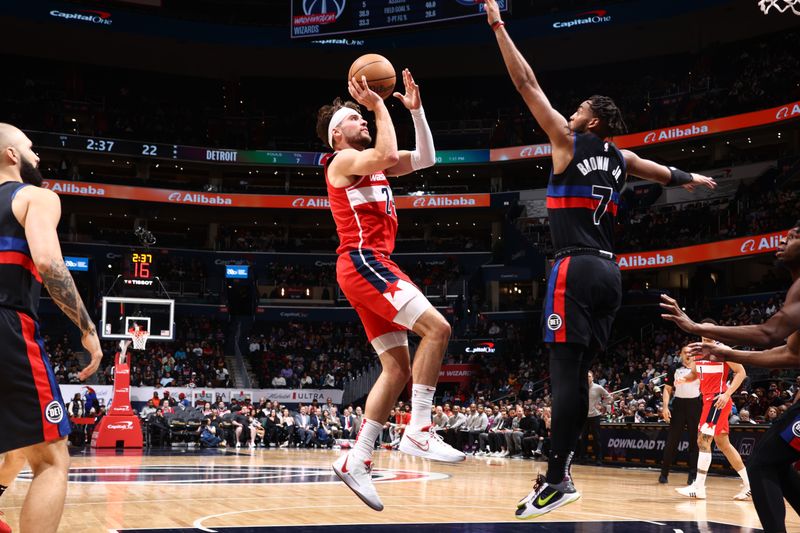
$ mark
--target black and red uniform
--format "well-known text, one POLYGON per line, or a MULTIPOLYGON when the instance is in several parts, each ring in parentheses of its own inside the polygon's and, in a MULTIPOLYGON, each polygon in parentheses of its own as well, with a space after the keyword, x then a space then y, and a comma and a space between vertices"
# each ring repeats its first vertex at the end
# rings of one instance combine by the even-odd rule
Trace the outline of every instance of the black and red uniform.
POLYGON ((42 281, 31 256, 24 229, 12 213, 12 202, 17 192, 27 185, 17 182, 0 183, 0 346, 0 404, 4 406, 0 411, 0 453, 48 441, 56 440, 69 434, 70 426, 63 400, 41 337, 37 314, 42 281))

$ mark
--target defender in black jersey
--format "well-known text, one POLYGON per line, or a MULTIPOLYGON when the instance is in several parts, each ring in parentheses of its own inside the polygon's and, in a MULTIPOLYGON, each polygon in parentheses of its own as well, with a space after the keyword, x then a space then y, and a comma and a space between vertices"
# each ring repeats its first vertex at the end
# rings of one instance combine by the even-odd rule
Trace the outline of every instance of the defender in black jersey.
POLYGON ((61 215, 60 199, 53 191, 40 188, 43 179, 37 168, 39 159, 32 150, 32 143, 21 130, 0 122, 0 346, 0 405, 0 453, 12 452, 12 461, 5 460, 0 468, 0 480, 13 479, 11 470, 20 467, 19 454, 23 455, 30 465, 34 476, 20 514, 21 531, 56 532, 61 517, 66 490, 69 459, 65 438, 70 429, 68 417, 40 332, 37 312, 42 284, 46 287, 51 298, 81 330, 83 346, 91 356, 91 364, 78 375, 84 380, 96 371, 102 357, 98 335, 62 257, 56 229, 61 215))
POLYGON ((667 185, 681 185, 690 190, 698 186, 716 187, 712 179, 647 161, 626 150, 621 151, 607 138, 626 131, 622 115, 611 98, 595 95, 582 102, 569 121, 551 106, 528 63, 516 48, 505 29, 496 0, 484 0, 488 21, 496 36, 505 64, 515 86, 539 124, 547 134, 551 143, 553 168, 547 194, 547 205, 553 242, 556 250, 555 261, 549 279, 543 316, 544 341, 550 345, 550 370, 552 393, 552 446, 546 478, 541 475, 532 492, 518 503, 516 517, 523 519, 539 516, 580 498, 569 475, 570 463, 588 412, 588 386, 586 375, 597 353, 605 348, 613 321, 621 301, 621 278, 614 254, 613 231, 621 191, 629 174, 667 185))

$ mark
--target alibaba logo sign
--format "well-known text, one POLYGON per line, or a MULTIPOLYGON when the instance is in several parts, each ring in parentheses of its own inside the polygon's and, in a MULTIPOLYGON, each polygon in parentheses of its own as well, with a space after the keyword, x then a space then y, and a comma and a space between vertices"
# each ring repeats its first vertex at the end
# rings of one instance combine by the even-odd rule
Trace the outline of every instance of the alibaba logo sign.
POLYGON ((741 253, 746 253, 755 251, 756 247, 756 243, 754 239, 747 239, 742 245, 740 249, 741 253))

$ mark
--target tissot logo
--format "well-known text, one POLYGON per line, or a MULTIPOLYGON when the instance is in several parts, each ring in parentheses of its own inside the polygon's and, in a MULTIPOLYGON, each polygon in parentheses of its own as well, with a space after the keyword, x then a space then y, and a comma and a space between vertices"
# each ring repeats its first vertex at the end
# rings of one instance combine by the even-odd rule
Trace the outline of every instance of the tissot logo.
POLYGON ((72 20, 102 25, 111 25, 113 21, 111 19, 111 13, 97 10, 82 10, 75 12, 64 12, 57 10, 50 10, 50 16, 67 20, 72 20))

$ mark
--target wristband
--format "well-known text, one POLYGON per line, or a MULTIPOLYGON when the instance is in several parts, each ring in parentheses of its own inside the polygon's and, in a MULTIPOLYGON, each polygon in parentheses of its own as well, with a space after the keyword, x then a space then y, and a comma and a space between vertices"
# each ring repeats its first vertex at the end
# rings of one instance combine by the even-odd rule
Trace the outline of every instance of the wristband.
POLYGON ((491 24, 491 28, 494 32, 495 31, 501 27, 505 26, 505 24, 502 20, 498 20, 492 23, 491 24))
POLYGON ((667 184, 667 186, 680 186, 685 185, 693 181, 692 175, 682 170, 678 169, 674 167, 669 167, 671 172, 671 176, 670 180, 667 184))

